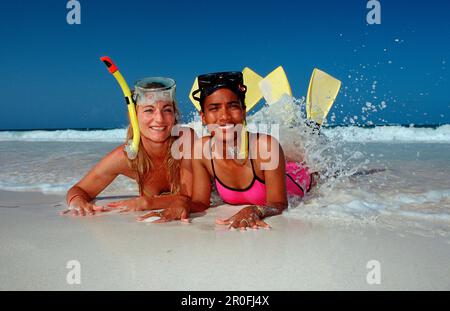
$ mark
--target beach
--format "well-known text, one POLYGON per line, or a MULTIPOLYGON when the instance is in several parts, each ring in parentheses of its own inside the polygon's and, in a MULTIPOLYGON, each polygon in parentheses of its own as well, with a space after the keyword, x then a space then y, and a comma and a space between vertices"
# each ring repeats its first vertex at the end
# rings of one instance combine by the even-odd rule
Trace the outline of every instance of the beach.
MULTIPOLYGON (((450 178, 450 155, 449 126, 436 128, 387 127, 368 129, 349 128, 325 129, 326 140, 315 142, 301 136, 301 128, 283 129, 280 139, 288 156, 302 148, 297 142, 305 142, 309 163, 328 177, 323 180, 302 199, 290 198, 288 210, 282 215, 266 219, 273 229, 268 230, 228 231, 226 227, 215 224, 216 218, 230 217, 242 207, 225 205, 214 195, 212 201, 219 206, 210 209, 203 214, 191 214, 191 223, 176 222, 157 224, 136 221, 137 213, 121 214, 111 212, 89 217, 59 216, 65 208, 65 192, 107 153, 121 143, 125 130, 92 131, 2 132, 0 138, 0 290, 273 290, 277 291, 314 290, 450 290, 450 284, 450 178)), ((98 196, 96 203, 101 205, 137 195, 136 182, 120 176, 98 196)))
POLYGON ((288 212, 281 216, 267 219, 272 228, 268 230, 230 231, 214 222, 217 217, 228 217, 240 207, 226 205, 209 209, 205 215, 195 215, 189 224, 178 222, 162 224, 139 223, 134 220, 137 213, 121 215, 114 212, 83 218, 58 216, 64 198, 60 195, 45 195, 40 193, 0 191, 0 280, 0 290, 150 290, 154 291, 179 290, 346 290, 450 290, 450 271, 448 267, 450 248, 447 240, 437 237, 431 238, 373 227, 326 225, 291 218, 288 212), (366 264, 373 259, 379 262, 381 275, 380 284, 369 284, 366 277, 371 270, 366 264), (80 263, 80 284, 68 284, 66 277, 71 270, 66 264, 74 259, 80 263))
MULTIPOLYGON (((0 291, 109 291, 313 291, 383 291, 450 290, 450 74, 449 21, 450 1, 220 1, 96 1, 69 0, 45 3, 38 1, 3 1, 0 34, 3 46, 0 57, 2 96, 0 118, 0 291), (204 213, 191 214, 188 222, 153 223, 135 220, 145 212, 120 213, 116 210, 85 217, 61 215, 66 208, 66 193, 74 204, 85 194, 98 206, 139 196, 138 182, 124 175, 137 177, 143 193, 162 195, 182 189, 182 194, 191 193, 193 200, 208 206, 209 178, 212 186, 210 206, 204 213), (271 229, 235 231, 215 222, 235 214, 244 206, 230 206, 220 199, 215 182, 224 189, 222 196, 230 202, 264 202, 270 208, 286 205, 285 182, 285 167, 308 168, 288 173, 299 176, 308 170, 312 181, 295 180, 305 196, 287 196, 288 206, 281 215, 265 218, 271 229), (226 144, 204 140, 203 151, 188 156, 193 131, 199 139, 218 134, 226 144), (188 159, 205 157, 190 170, 188 159), (123 149, 131 172, 119 153, 123 149), (114 150, 118 152, 91 169, 114 150), (223 150, 226 159, 218 159, 223 150)), ((141 301, 153 309, 155 300, 150 295, 141 301)), ((370 298, 358 307, 377 306, 370 298)), ((16 298, 12 301, 30 301, 33 305, 38 299, 16 298)), ((71 301, 63 299, 60 306, 70 307, 71 301)), ((391 305, 399 305, 411 299, 402 298, 391 305)), ((94 299, 104 308, 106 299, 94 299)))

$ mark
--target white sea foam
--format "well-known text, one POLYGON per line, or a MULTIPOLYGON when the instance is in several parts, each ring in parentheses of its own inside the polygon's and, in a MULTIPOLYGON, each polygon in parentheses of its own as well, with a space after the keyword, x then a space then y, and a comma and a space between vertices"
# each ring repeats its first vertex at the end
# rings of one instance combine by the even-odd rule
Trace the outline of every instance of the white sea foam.
POLYGON ((421 128, 397 126, 379 126, 371 128, 349 127, 345 127, 327 128, 323 129, 323 133, 328 137, 333 138, 337 136, 341 137, 345 142, 357 142, 361 143, 372 142, 386 142, 409 143, 414 143, 418 142, 425 143, 450 143, 450 125, 443 125, 436 128, 421 128))
POLYGON ((110 130, 93 130, 89 131, 75 130, 56 130, 46 131, 42 130, 30 131, 0 131, 0 141, 35 141, 42 142, 46 141, 61 142, 81 142, 86 141, 93 142, 91 141, 108 142, 124 142, 126 135, 126 129, 114 129, 110 130))
POLYGON ((8 191, 29 192, 27 191, 36 192, 40 192, 46 194, 61 194, 66 192, 74 183, 46 183, 24 184, 19 184, 0 182, 0 189, 8 191))
MULTIPOLYGON (((35 181, 41 178, 48 179, 45 172, 34 172, 33 174, 29 174, 29 179, 21 178, 25 176, 17 176, 16 179, 11 178, 7 181, 0 181, 0 190, 24 192, 30 191, 33 192, 40 192, 46 194, 65 194, 69 188, 77 182, 79 178, 73 178, 68 182, 65 181, 71 178, 68 179, 61 170, 56 178, 54 183, 44 182, 35 181)), ((120 176, 104 190, 101 194, 137 194, 138 192, 137 186, 135 182, 123 176, 120 176)), ((82 174, 80 170, 80 178, 82 174)))
MULTIPOLYGON (((365 128, 354 126, 345 127, 323 128, 323 134, 331 138, 338 136, 345 142, 387 142, 410 143, 420 142, 441 143, 450 143, 450 125, 442 125, 435 128, 423 128, 399 126, 378 126, 371 128, 365 128)), ((40 131, 0 131, 0 141, 33 141, 42 142, 46 141, 61 142, 82 142, 86 141, 91 142, 95 141, 102 142, 124 142, 126 135, 126 129, 113 129, 111 130, 94 130, 90 131, 70 130, 40 131)), ((189 123, 190 126, 194 123, 189 123)))
MULTIPOLYGON (((431 234, 437 233, 450 237, 450 157, 450 124, 434 128, 422 128, 395 126, 386 126, 370 128, 350 127, 322 128, 323 135, 311 135, 311 128, 305 125, 304 104, 303 100, 287 99, 278 103, 265 107, 247 119, 249 126, 270 123, 279 124, 279 139, 287 158, 295 160, 300 157, 306 161, 311 170, 320 172, 322 177, 318 185, 302 200, 290 199, 290 209, 288 213, 291 217, 329 222, 346 222, 364 224, 380 224, 397 228, 403 226, 431 234)), ((99 159, 124 141, 126 129, 82 131, 69 130, 57 131, 0 132, 0 189, 22 191, 40 191, 48 193, 63 193, 86 173, 99 159)), ((135 182, 121 176, 109 187, 108 194, 137 194, 137 187, 135 182)), ((201 122, 196 118, 189 126, 202 130, 201 122)))

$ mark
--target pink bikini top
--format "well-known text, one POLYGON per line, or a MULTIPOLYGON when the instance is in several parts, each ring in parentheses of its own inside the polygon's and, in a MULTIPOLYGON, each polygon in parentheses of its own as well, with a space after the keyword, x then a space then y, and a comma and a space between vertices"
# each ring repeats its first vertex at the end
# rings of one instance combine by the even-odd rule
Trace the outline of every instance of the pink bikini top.
POLYGON ((215 172, 214 162, 211 156, 211 162, 216 188, 220 196, 225 203, 237 205, 245 204, 260 205, 266 205, 266 187, 265 182, 256 175, 253 162, 250 156, 249 156, 251 163, 253 175, 253 178, 250 184, 246 188, 242 189, 238 189, 229 187, 224 184, 217 176, 215 172))
MULTIPOLYGON (((249 186, 243 189, 232 188, 225 185, 217 176, 215 172, 214 163, 211 156, 211 162, 216 188, 220 196, 225 203, 237 205, 249 204, 256 205, 266 205, 266 188, 265 181, 261 179, 256 175, 252 159, 250 158, 253 174, 253 178, 249 186)), ((307 191, 309 191, 311 184, 311 180, 308 168, 300 163, 294 162, 286 162, 286 186, 287 194, 290 195, 303 197, 307 191)))
POLYGON ((218 192, 223 201, 229 204, 239 205, 243 204, 262 205, 266 205, 266 187, 265 182, 256 175, 254 170, 253 161, 250 159, 252 167, 253 178, 249 186, 243 189, 239 189, 233 188, 227 186, 217 177, 215 172, 213 159, 211 158, 212 169, 214 174, 215 184, 218 192))

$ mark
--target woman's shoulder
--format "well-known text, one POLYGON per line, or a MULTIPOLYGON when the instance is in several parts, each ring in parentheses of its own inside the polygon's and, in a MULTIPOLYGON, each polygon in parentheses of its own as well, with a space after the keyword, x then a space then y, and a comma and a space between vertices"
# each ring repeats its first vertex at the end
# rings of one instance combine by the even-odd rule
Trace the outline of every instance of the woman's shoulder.
POLYGON ((125 146, 125 144, 121 144, 112 150, 107 156, 107 157, 111 157, 110 158, 118 161, 122 161, 127 159, 126 154, 124 150, 125 146))
POLYGON ((121 144, 115 148, 105 156, 102 160, 105 166, 116 173, 120 174, 124 174, 128 172, 130 170, 128 164, 128 160, 126 154, 124 150, 125 144, 121 144))

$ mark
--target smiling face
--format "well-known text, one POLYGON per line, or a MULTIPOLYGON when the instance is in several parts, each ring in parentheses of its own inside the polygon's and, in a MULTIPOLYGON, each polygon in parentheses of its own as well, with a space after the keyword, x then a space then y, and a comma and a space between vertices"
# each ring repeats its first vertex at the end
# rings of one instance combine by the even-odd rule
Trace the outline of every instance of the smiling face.
POLYGON ((157 101, 156 103, 149 105, 137 105, 137 115, 141 136, 142 136, 154 142, 165 142, 170 137, 172 129, 176 120, 173 102, 167 101, 157 101))
POLYGON ((216 131, 217 127, 221 130, 224 140, 230 140, 234 138, 235 131, 233 129, 236 125, 244 123, 246 114, 240 102, 237 94, 226 88, 221 88, 206 97, 203 103, 203 111, 199 114, 201 114, 203 124, 207 125, 216 131))

